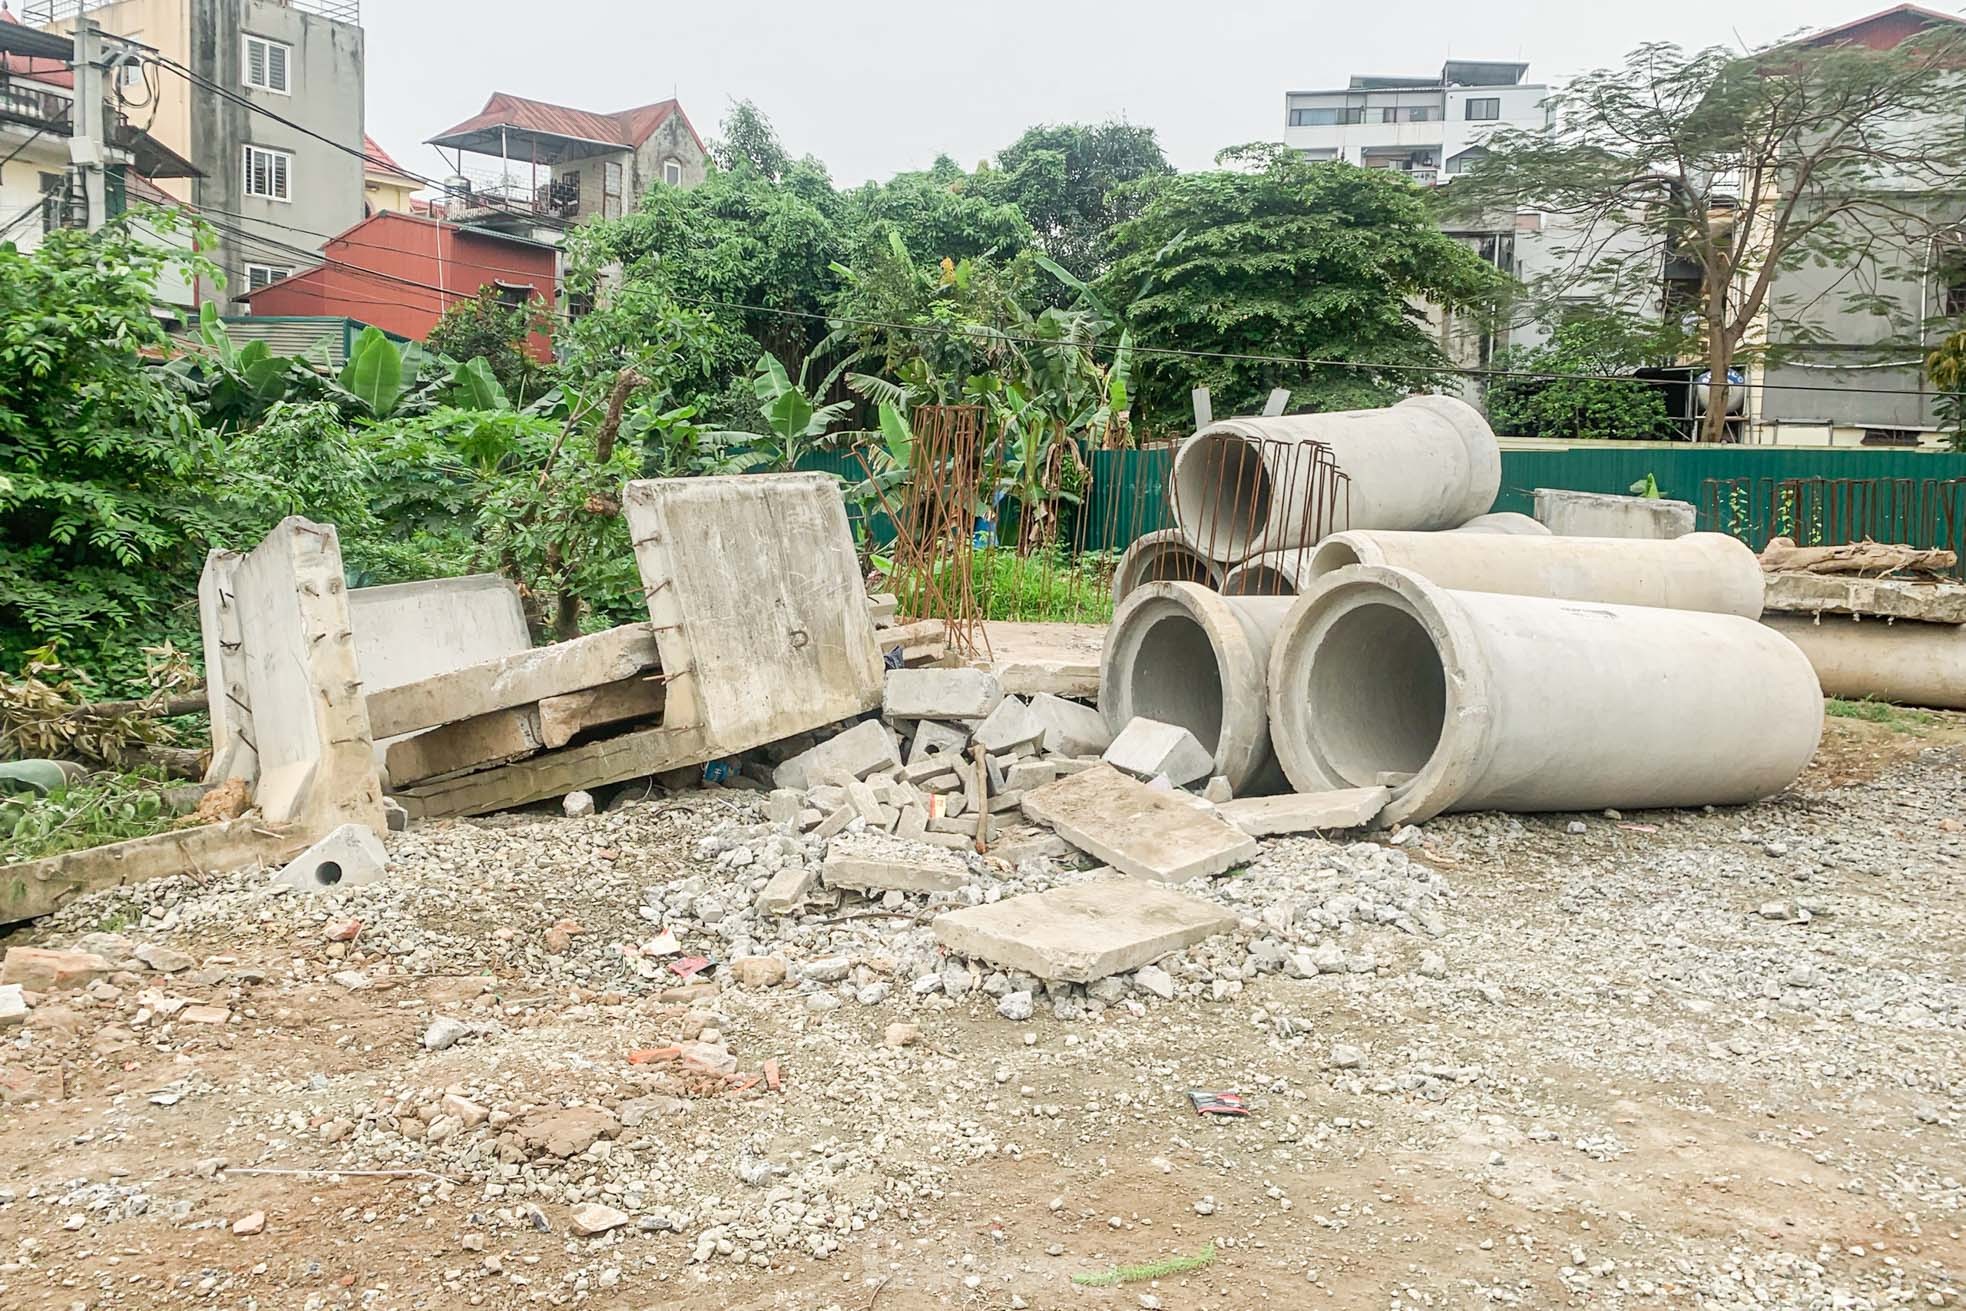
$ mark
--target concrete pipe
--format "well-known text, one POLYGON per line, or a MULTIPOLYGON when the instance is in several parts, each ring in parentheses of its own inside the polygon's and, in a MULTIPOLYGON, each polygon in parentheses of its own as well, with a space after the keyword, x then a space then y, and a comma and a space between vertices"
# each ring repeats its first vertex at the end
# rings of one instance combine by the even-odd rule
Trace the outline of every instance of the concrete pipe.
POLYGON ((1759 618, 1763 607, 1764 574, 1756 554, 1740 540, 1724 534, 1698 533, 1674 539, 1631 539, 1364 531, 1333 534, 1312 550, 1302 571, 1306 588, 1315 579, 1352 565, 1369 564, 1410 569, 1443 588, 1709 612, 1759 618))
POLYGON ((1452 531, 1517 535, 1522 536, 1550 536, 1551 529, 1529 516, 1513 512, 1497 512, 1480 515, 1460 525, 1452 531))
POLYGON ((1270 744, 1266 678, 1272 641, 1293 600, 1286 598, 1226 598, 1194 583, 1149 583, 1135 591, 1115 613, 1102 654, 1099 708, 1115 733, 1137 716, 1183 726, 1215 754, 1215 772, 1226 777, 1237 795, 1263 795, 1287 790, 1270 744))
POLYGON ((1235 418, 1206 426, 1179 447, 1170 474, 1173 510, 1180 533, 1198 553, 1224 566, 1266 552, 1313 543, 1325 533, 1344 528, 1447 530, 1489 511, 1500 486, 1500 449, 1492 431, 1474 407, 1445 396, 1414 396, 1386 409, 1287 416, 1235 418), (1336 482, 1313 465, 1308 443, 1326 445, 1348 482, 1336 482))
POLYGON ((1850 699, 1871 699, 1905 705, 1946 709, 1966 709, 1966 626, 1909 621, 1890 622, 1833 614, 1821 616, 1770 614, 1763 622, 1796 645, 1810 662, 1826 695, 1850 699))
POLYGON ((1112 595, 1116 607, 1137 588, 1148 583, 1167 581, 1186 581, 1213 588, 1219 587, 1223 580, 1220 570, 1189 546, 1177 530, 1165 529, 1144 535, 1133 542, 1122 555, 1113 574, 1112 595))
POLYGON ((1229 568, 1220 589, 1225 596, 1289 597, 1298 595, 1312 576, 1308 570, 1312 548, 1300 547, 1282 551, 1267 552, 1229 568))
POLYGON ((1393 788, 1385 822, 1420 821, 1449 810, 1558 811, 1747 803, 1791 785, 1811 759, 1822 730, 1823 704, 1815 673, 1795 645, 1765 626, 1738 616, 1443 589, 1410 570, 1359 564, 1323 577, 1295 602, 1272 648, 1270 671, 1271 725, 1277 756, 1295 789, 1305 792, 1382 783, 1393 788))

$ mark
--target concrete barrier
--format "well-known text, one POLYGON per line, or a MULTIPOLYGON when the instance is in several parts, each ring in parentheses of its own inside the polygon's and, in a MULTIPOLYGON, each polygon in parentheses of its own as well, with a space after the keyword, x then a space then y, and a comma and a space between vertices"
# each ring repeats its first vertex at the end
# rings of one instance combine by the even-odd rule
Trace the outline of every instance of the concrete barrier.
POLYGON ((1795 645, 1768 628, 1740 616, 1449 590, 1403 569, 1360 564, 1326 575, 1293 604, 1272 646, 1269 679, 1272 742, 1293 787, 1303 792, 1383 784, 1394 789, 1383 822, 1419 821, 1448 810, 1557 811, 1747 803, 1787 788, 1808 764, 1820 737, 1823 709, 1816 675, 1795 645))
POLYGON ((1500 449, 1492 431, 1475 408, 1445 396, 1414 396, 1386 409, 1224 420, 1204 427, 1178 448, 1170 475, 1173 510, 1180 533, 1197 552, 1220 564, 1231 564, 1265 552, 1308 544, 1322 528, 1452 529, 1490 510, 1500 487, 1500 449), (1338 487, 1334 506, 1310 503, 1327 491, 1295 450, 1308 442, 1325 445, 1349 481, 1338 487))
POLYGON ((1673 538, 1694 532, 1697 513, 1694 505, 1681 501, 1545 488, 1534 489, 1534 516, 1554 534, 1562 537, 1673 538))
POLYGON ((1699 533, 1663 540, 1365 531, 1334 534, 1313 550, 1301 571, 1306 583, 1357 563, 1406 568, 1449 590, 1502 593, 1761 617, 1765 578, 1757 556, 1741 541, 1725 534, 1699 533))
POLYGON ((1139 716, 1186 728, 1215 756, 1215 772, 1226 777, 1237 796, 1282 791, 1284 783, 1269 742, 1266 680, 1271 642, 1292 601, 1288 598, 1226 598, 1194 583, 1155 583, 1137 589, 1117 611, 1102 654, 1100 710, 1115 733, 1139 716))
POLYGON ((1801 615, 1768 615, 1763 623, 1799 648, 1816 672, 1824 694, 1849 699, 1872 699, 1905 705, 1946 709, 1966 709, 1966 626, 1909 621, 1889 622, 1825 613, 1820 619, 1801 615))

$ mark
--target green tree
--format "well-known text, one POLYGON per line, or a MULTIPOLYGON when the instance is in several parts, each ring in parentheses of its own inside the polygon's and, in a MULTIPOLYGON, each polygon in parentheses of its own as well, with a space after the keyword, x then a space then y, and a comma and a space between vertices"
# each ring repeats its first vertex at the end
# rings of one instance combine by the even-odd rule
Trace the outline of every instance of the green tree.
POLYGON ((884 183, 869 182, 847 194, 849 246, 845 262, 857 265, 888 246, 890 235, 898 236, 909 251, 928 265, 986 258, 1006 264, 1033 241, 1032 226, 1014 203, 996 196, 990 188, 943 156, 928 171, 900 173, 884 183))
MULTIPOLYGON (((1450 208, 1465 215, 1539 209, 1571 237, 1557 248, 1559 269, 1527 289, 1536 301, 1589 295, 1613 308, 1643 304, 1661 295, 1660 261, 1685 262, 1697 275, 1685 307, 1692 337, 1711 377, 1702 440, 1723 439, 1729 369, 1753 354, 1765 313, 1780 309, 1785 326, 1800 332, 1803 304, 1782 302, 1780 276, 1803 269, 1866 266, 1887 277, 1901 261, 1873 256, 1894 247, 1921 250, 1936 228, 1957 212, 1947 206, 1966 168, 1966 124, 1959 111, 1959 71, 1966 47, 1955 33, 1908 41, 1894 49, 1790 43, 1747 55, 1717 47, 1689 53, 1667 43, 1641 46, 1622 65, 1578 76, 1555 101, 1555 123, 1548 130, 1502 130, 1484 140, 1486 158, 1444 190, 1450 208)), ((1850 278, 1845 307, 1879 315, 1888 310, 1874 277, 1850 278)))
POLYGON ((1557 325, 1544 345, 1507 349, 1495 355, 1494 366, 1506 373, 1490 383, 1486 396, 1487 418, 1497 432, 1514 436, 1584 439, 1665 439, 1672 435, 1661 393, 1655 385, 1634 379, 1613 377, 1647 361, 1644 334, 1625 321, 1609 316, 1582 314, 1557 325))
POLYGON ((1926 358, 1926 375, 1936 390, 1935 409, 1951 450, 1966 453, 1966 328, 1951 334, 1926 358))
POLYGON ((1152 129, 1120 122, 1034 126, 997 155, 997 172, 988 184, 992 193, 1016 205, 1035 231, 1037 244, 1052 259, 1080 279, 1091 280, 1105 271, 1110 237, 1121 224, 1137 216, 1151 194, 1153 182, 1173 174, 1152 129))
POLYGON ((517 306, 503 301, 495 287, 486 285, 473 298, 450 305, 424 340, 427 348, 460 363, 482 358, 508 398, 521 406, 538 394, 544 387, 544 369, 527 351, 528 337, 551 328, 550 317, 536 301, 517 306))
POLYGON ((1273 387, 1288 387, 1298 408, 1334 409, 1387 404, 1409 391, 1424 389, 1446 358, 1427 331, 1420 299, 1455 308, 1480 305, 1500 292, 1501 275, 1434 225, 1420 189, 1393 174, 1340 163, 1308 163, 1284 148, 1255 146, 1223 153, 1222 160, 1253 166, 1178 175, 1163 182, 1141 213, 1116 233, 1114 266, 1096 286, 1107 303, 1123 305, 1137 353, 1137 412, 1156 424, 1176 424, 1188 413, 1191 388, 1209 386, 1218 412, 1254 413, 1273 387))

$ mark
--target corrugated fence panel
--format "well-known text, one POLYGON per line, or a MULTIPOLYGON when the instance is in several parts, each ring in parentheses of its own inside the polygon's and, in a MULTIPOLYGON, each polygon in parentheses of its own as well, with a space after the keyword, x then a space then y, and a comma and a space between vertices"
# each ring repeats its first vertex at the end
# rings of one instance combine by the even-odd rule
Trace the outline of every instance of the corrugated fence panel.
POLYGON ((1495 509, 1531 513, 1534 488, 1541 487, 1623 494, 1651 473, 1664 496, 1701 505, 1706 481, 1741 479, 1890 479, 1949 480, 1966 478, 1966 455, 1899 450, 1713 446, 1675 444, 1579 445, 1547 450, 1505 449, 1502 453, 1502 487, 1495 509))

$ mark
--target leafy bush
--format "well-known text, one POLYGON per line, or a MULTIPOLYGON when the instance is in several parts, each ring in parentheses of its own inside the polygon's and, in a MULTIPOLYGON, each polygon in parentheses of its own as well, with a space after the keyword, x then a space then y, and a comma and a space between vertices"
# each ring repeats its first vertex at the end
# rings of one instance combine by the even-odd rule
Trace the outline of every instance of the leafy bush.
POLYGON ((1618 322, 1594 317, 1559 324, 1545 345, 1498 352, 1494 366, 1515 376, 1499 377, 1488 385, 1486 401, 1489 424, 1499 434, 1526 437, 1646 440, 1673 436, 1660 390, 1644 381, 1604 378, 1629 369, 1641 361, 1639 342, 1618 322))

